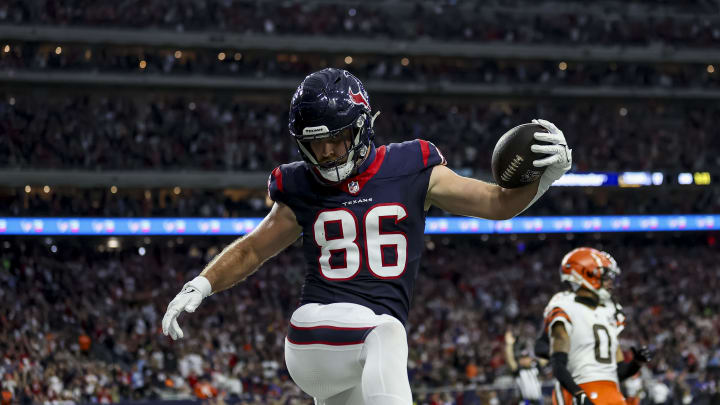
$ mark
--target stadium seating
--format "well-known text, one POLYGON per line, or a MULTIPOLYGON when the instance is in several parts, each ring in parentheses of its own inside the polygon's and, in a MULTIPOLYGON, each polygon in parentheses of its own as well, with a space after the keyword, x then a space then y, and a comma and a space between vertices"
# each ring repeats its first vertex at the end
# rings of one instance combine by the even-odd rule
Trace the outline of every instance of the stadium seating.
POLYGON ((370 2, 366 5, 317 3, 297 1, 286 2, 220 1, 175 3, 164 0, 148 2, 134 1, 106 4, 89 4, 80 0, 58 2, 53 0, 30 3, 15 0, 7 3, 0 15, 0 22, 15 24, 52 24, 56 25, 161 28, 179 31, 205 30, 268 34, 292 34, 414 39, 429 38, 444 40, 532 43, 609 44, 645 45, 654 43, 712 45, 720 42, 720 34, 713 24, 717 19, 718 4, 700 0, 675 4, 671 2, 646 1, 641 4, 607 1, 589 7, 581 1, 556 1, 539 4, 531 1, 502 2, 476 4, 451 1, 417 2, 370 2))
MULTIPOLYGON (((276 165, 300 159, 287 129, 288 102, 293 89, 307 73, 328 66, 347 68, 366 83, 374 110, 383 111, 376 123, 377 144, 420 138, 435 142, 456 172, 488 180, 492 150, 501 133, 532 118, 546 118, 561 127, 574 151, 574 172, 657 172, 666 176, 661 187, 555 187, 522 215, 717 214, 720 210, 720 138, 716 127, 720 119, 720 9, 716 0, 617 0, 409 1, 387 0, 346 1, 168 0, 93 2, 81 0, 0 1, 0 193, 0 221, 8 217, 260 217, 269 211, 264 179, 276 165), (118 171, 134 179, 128 187, 105 175, 118 171), (229 185, 202 180, 217 176, 240 179, 229 185), (68 178, 55 185, 43 177, 56 172, 68 178), (191 172, 201 180, 179 184, 191 172)), ((177 289, 232 240, 227 237, 70 237, 1 235, 0 248, 0 405, 15 403, 190 403, 299 405, 313 402, 293 384, 284 365, 283 346, 288 318, 298 301, 305 271, 297 242, 241 285, 207 299, 194 315, 179 317, 187 338, 174 342, 160 334, 160 319, 177 289)), ((717 232, 694 232, 428 236, 408 326, 409 372, 415 401, 422 405, 506 405, 519 399, 503 355, 503 333, 511 328, 526 347, 540 333, 541 313, 550 296, 560 289, 556 267, 565 252, 583 244, 612 252, 623 271, 615 292, 629 319, 619 342, 626 351, 635 344, 649 344, 657 356, 641 375, 648 405, 655 386, 668 386, 673 403, 720 404, 720 307, 717 232)), ((547 391, 553 378, 547 369, 542 377, 547 391)), ((446 212, 433 207, 428 215, 443 216, 446 212)))
MULTIPOLYGON (((202 397, 206 386, 253 404, 303 396, 289 382, 282 355, 287 318, 297 301, 303 276, 299 249, 290 248, 237 288, 215 295, 193 315, 179 319, 187 338, 173 343, 158 332, 160 316, 181 283, 196 273, 225 241, 195 238, 173 239, 145 239, 124 238, 115 249, 99 238, 85 243, 74 240, 3 239, 0 244, 3 259, 0 280, 9 287, 0 294, 0 346, 5 357, 0 367, 14 384, 5 384, 21 402, 60 399, 92 401, 107 397, 115 401, 143 398, 202 397)), ((409 371, 413 388, 499 383, 507 369, 502 356, 503 332, 512 327, 526 345, 539 333, 542 309, 551 295, 561 289, 557 269, 559 260, 567 250, 584 243, 613 252, 623 271, 616 295, 630 320, 620 342, 626 350, 633 344, 648 343, 658 352, 651 368, 683 383, 689 374, 699 382, 710 381, 720 361, 720 340, 717 335, 718 278, 714 271, 716 238, 699 235, 681 238, 670 235, 651 238, 625 237, 596 239, 583 237, 573 240, 553 236, 542 241, 534 237, 484 240, 479 237, 429 237, 408 326, 410 354, 409 371)), ((476 394, 460 390, 452 395, 472 397, 476 394)), ((692 389, 696 396, 703 394, 699 383, 692 389)), ((511 391, 494 393, 508 400, 511 391)))
MULTIPOLYGON (((10 135, 0 139, 0 167, 19 167, 102 170, 163 168, 174 169, 269 171, 280 163, 298 159, 296 148, 288 133, 286 100, 275 99, 262 103, 249 101, 242 97, 202 94, 192 96, 169 93, 113 95, 95 93, 68 95, 54 93, 33 95, 4 93, 0 97, 0 131, 10 135)), ((720 149, 720 138, 713 135, 720 112, 720 103, 610 102, 606 103, 551 100, 541 102, 503 101, 471 103, 444 99, 432 102, 379 97, 373 101, 373 106, 384 113, 377 121, 377 140, 381 143, 420 138, 434 142, 444 153, 451 167, 489 171, 492 148, 499 136, 514 126, 538 117, 553 121, 562 129, 571 144, 581 142, 583 146, 575 151, 575 171, 675 170, 680 171, 704 171, 720 165, 720 155, 710 152, 720 149)))

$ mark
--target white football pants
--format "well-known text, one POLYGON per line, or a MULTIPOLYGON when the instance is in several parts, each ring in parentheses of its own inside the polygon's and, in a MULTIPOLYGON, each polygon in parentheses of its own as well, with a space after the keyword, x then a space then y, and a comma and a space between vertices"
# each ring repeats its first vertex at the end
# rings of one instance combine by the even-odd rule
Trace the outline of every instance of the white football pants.
POLYGON ((367 307, 350 303, 335 303, 330 305, 310 304, 303 305, 293 313, 285 342, 285 359, 288 370, 295 383, 305 392, 315 398, 316 405, 412 405, 412 399, 407 372, 408 347, 405 329, 400 321, 389 315, 377 315, 367 307))

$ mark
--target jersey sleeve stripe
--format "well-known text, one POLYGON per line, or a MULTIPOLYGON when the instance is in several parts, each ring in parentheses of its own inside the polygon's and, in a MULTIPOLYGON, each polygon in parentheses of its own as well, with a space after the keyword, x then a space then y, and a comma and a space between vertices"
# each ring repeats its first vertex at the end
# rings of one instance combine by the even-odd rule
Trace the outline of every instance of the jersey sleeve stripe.
POLYGON ((282 192, 283 191, 282 172, 279 167, 276 167, 272 172, 272 176, 274 177, 277 187, 278 191, 282 192))
POLYGON ((424 167, 427 167, 428 161, 430 155, 430 151, 429 144, 427 141, 423 140, 419 140, 420 145, 421 149, 424 167))
POLYGON ((564 313, 564 311, 560 308, 553 308, 548 314, 546 317, 547 318, 553 317, 555 315, 559 313, 564 313))
POLYGON ((544 321, 544 328, 546 332, 555 319, 560 318, 565 318, 571 325, 572 321, 565 311, 560 308, 554 308, 547 316, 544 321))
POLYGON ((550 312, 546 318, 547 319, 553 319, 559 316, 561 316, 565 318, 570 322, 570 318, 568 314, 563 310, 559 308, 557 308, 550 312))

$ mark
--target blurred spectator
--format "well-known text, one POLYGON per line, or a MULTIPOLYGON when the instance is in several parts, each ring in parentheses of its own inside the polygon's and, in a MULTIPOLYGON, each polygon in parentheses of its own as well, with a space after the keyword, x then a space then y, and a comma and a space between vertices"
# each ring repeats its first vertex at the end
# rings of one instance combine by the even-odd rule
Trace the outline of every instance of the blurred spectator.
POLYGON ((684 1, 679 3, 649 0, 641 2, 604 1, 588 3, 577 1, 556 1, 539 3, 526 0, 510 2, 497 1, 480 3, 455 1, 367 2, 363 4, 292 1, 278 2, 234 1, 173 2, 166 0, 142 1, 134 0, 117 3, 97 3, 74 0, 67 1, 47 0, 32 2, 12 0, 0 4, 0 22, 18 24, 41 24, 83 26, 158 28, 186 31, 205 30, 276 35, 294 34, 363 37, 370 38, 427 39, 482 42, 595 44, 612 45, 646 45, 658 43, 677 45, 711 46, 720 42, 720 31, 717 27, 718 3, 705 0, 684 1))
MULTIPOLYGON (((10 189, 0 188, 0 216, 37 216, 110 217, 217 217, 228 218, 264 216, 269 210, 266 190, 211 190, 183 189, 177 194, 171 189, 119 189, 114 193, 108 189, 85 189, 53 187, 49 193, 31 188, 30 194, 22 189, 10 189)), ((713 186, 701 187, 688 186, 681 192, 674 186, 664 186, 636 189, 611 187, 597 188, 571 188, 555 187, 526 211, 523 215, 630 215, 653 214, 698 214, 720 211, 720 187, 713 186)), ((434 206, 428 215, 442 216, 447 214, 434 206)))
MULTIPOLYGON (((54 254, 39 240, 6 239, 0 242, 0 282, 11 287, 0 292, 0 351, 4 354, 0 367, 3 391, 37 402, 67 399, 75 401, 117 401, 122 399, 215 396, 240 399, 252 404, 302 397, 288 378, 282 355, 287 318, 296 305, 304 271, 298 249, 291 249, 266 264, 262 270, 229 293, 217 294, 194 314, 180 319, 188 337, 175 343, 159 334, 159 316, 181 282, 197 272, 218 250, 217 240, 187 238, 170 248, 165 238, 152 239, 148 246, 142 240, 122 239, 120 249, 108 249, 102 240, 61 239, 53 242, 60 248, 54 254), (85 330, 93 341, 88 356, 83 356, 77 336, 85 330), (147 247, 148 255, 137 255, 137 243, 147 247)), ((720 350, 720 339, 714 331, 720 324, 717 290, 720 277, 713 266, 716 254, 710 238, 702 234, 674 237, 669 234, 649 238, 642 235, 616 235, 604 240, 578 235, 576 240, 527 238, 435 237, 427 239, 427 251, 415 291, 415 302, 408 325, 409 373, 414 389, 507 383, 508 390, 481 391, 447 390, 437 394, 417 394, 419 403, 455 403, 466 397, 506 403, 512 398, 510 372, 503 358, 504 333, 510 326, 524 336, 537 336, 542 310, 550 296, 561 288, 556 271, 562 254, 578 245, 589 244, 614 253, 623 270, 617 297, 628 313, 628 327, 621 337, 622 347, 648 342, 658 352, 649 369, 657 376, 669 375, 667 398, 714 395, 713 354, 720 350)))
MULTIPOLYGON (((10 95, 0 94, 0 132, 8 135, 0 138, 0 167, 71 168, 91 170, 176 169, 269 171, 278 164, 298 159, 296 148, 287 131, 287 106, 273 102, 260 103, 237 97, 201 95, 183 96, 170 94, 120 95, 108 96, 94 93, 85 95, 29 94, 10 95)), ((404 141, 417 138, 433 141, 443 152, 452 168, 489 170, 492 150, 499 136, 515 125, 540 117, 550 120, 563 130, 574 151, 574 171, 613 171, 646 170, 706 171, 720 165, 720 155, 711 152, 720 149, 720 137, 713 136, 720 112, 720 104, 710 101, 702 103, 603 103, 575 100, 544 101, 531 104, 521 101, 506 101, 466 103, 449 100, 426 102, 378 97, 372 101, 374 108, 383 112, 376 124, 377 143, 404 141)))
POLYGON ((376 55, 354 55, 350 66, 346 62, 346 54, 315 54, 282 52, 278 53, 200 49, 170 49, 150 47, 132 47, 43 43, 11 43, 0 54, 0 69, 16 71, 71 71, 92 73, 103 72, 107 73, 182 74, 224 76, 248 78, 285 77, 296 78, 298 82, 308 73, 327 67, 348 68, 361 79, 401 81, 433 85, 439 83, 506 85, 526 84, 550 86, 595 86, 681 88, 711 88, 720 86, 720 74, 714 65, 695 63, 673 63, 657 64, 622 62, 559 61, 554 58, 540 61, 420 56, 407 57, 376 55))

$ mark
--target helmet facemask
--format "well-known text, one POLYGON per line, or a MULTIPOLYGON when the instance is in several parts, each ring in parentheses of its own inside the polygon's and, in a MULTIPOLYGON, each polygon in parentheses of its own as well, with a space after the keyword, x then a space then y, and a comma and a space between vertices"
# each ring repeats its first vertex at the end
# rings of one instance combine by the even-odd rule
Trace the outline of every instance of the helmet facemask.
POLYGON ((602 302, 607 301, 611 299, 612 292, 617 285, 618 279, 621 271, 615 259, 607 252, 601 252, 601 253, 607 261, 607 265, 602 268, 603 273, 602 276, 602 282, 600 290, 597 292, 602 302))
POLYGON ((340 183, 352 175, 368 154, 372 139, 372 126, 377 113, 371 117, 368 113, 363 113, 352 124, 334 131, 330 131, 324 126, 304 128, 302 136, 295 138, 301 155, 304 161, 313 168, 312 172, 325 184, 331 185, 340 183), (320 157, 316 156, 312 147, 312 143, 318 141, 332 141, 344 138, 345 153, 331 161, 322 162, 320 157))
POLYGON ((606 277, 606 268, 602 267, 599 267, 592 271, 598 272, 602 272, 602 275, 597 276, 597 285, 593 282, 589 281, 575 270, 576 269, 571 270, 569 274, 563 276, 563 281, 567 281, 570 285, 573 291, 577 291, 579 288, 583 287, 602 298, 610 293, 604 286, 606 277))

